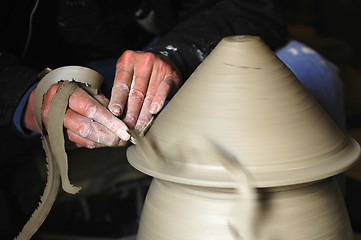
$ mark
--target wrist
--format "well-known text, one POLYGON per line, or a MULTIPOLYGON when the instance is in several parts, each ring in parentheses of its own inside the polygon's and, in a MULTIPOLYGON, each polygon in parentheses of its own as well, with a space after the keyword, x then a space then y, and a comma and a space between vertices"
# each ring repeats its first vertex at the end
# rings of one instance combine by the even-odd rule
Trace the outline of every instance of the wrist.
POLYGON ((23 126, 28 130, 38 132, 40 133, 40 128, 37 123, 34 115, 33 108, 33 101, 35 90, 34 88, 29 96, 29 97, 24 114, 23 113, 22 122, 23 126))

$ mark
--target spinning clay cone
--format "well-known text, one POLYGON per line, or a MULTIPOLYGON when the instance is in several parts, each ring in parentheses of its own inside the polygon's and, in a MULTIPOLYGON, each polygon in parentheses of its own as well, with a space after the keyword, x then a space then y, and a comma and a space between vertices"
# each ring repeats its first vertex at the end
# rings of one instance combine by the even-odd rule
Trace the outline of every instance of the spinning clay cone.
POLYGON ((356 141, 345 135, 289 69, 260 38, 251 36, 234 36, 224 38, 189 78, 154 122, 143 140, 149 145, 144 149, 141 144, 128 148, 128 160, 135 168, 149 175, 165 180, 193 185, 219 187, 236 187, 237 184, 222 163, 210 150, 210 145, 214 145, 229 158, 241 165, 252 177, 255 187, 271 187, 302 183, 330 177, 343 171, 359 159, 360 148, 356 141))

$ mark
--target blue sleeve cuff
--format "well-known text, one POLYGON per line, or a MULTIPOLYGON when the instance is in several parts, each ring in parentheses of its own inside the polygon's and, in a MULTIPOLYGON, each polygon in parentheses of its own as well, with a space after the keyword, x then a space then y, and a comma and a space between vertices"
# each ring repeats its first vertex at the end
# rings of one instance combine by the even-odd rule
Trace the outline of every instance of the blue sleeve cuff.
POLYGON ((15 126, 23 135, 30 136, 34 136, 39 135, 39 133, 27 130, 25 130, 22 126, 21 122, 22 116, 24 112, 28 99, 33 89, 37 86, 38 82, 31 86, 22 98, 17 106, 16 110, 15 110, 13 118, 13 122, 15 126))

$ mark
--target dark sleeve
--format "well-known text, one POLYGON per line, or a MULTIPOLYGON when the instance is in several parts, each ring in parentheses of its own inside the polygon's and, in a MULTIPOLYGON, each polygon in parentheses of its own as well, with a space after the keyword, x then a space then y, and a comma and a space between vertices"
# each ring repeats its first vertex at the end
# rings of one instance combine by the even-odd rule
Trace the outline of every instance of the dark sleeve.
POLYGON ((4 52, 0 52, 0 85, 1 89, 0 100, 0 128, 12 128, 12 121, 15 110, 18 104, 22 97, 31 86, 37 81, 37 77, 38 71, 29 67, 24 66, 18 61, 16 57, 11 54, 4 52))
POLYGON ((176 65, 182 74, 185 81, 195 69, 212 50, 223 37, 233 35, 253 35, 260 36, 272 49, 276 49, 284 43, 287 35, 286 24, 284 20, 284 3, 280 0, 240 0, 206 1, 192 1, 198 3, 191 4, 191 0, 187 1, 182 1, 182 9, 178 16, 178 21, 174 28, 164 35, 160 40, 143 50, 155 53, 160 53, 169 57, 176 65))
POLYGON ((17 106, 22 97, 26 92, 37 80, 38 71, 20 64, 16 57, 10 54, 0 51, 0 132, 1 137, 0 144, 0 150, 3 155, 0 159, 0 166, 3 170, 8 164, 18 164, 18 161, 30 160, 32 151, 39 148, 39 137, 26 137, 17 130, 13 123, 13 116, 17 106))

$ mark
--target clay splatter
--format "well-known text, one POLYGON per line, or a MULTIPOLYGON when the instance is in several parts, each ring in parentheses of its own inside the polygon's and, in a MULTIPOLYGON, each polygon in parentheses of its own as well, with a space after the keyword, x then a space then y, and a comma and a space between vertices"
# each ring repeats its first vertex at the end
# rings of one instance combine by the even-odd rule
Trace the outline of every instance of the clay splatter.
POLYGON ((172 45, 167 45, 166 48, 168 50, 175 51, 179 50, 177 48, 172 45))
POLYGON ((167 57, 168 57, 169 53, 166 51, 160 51, 159 53, 167 57))

